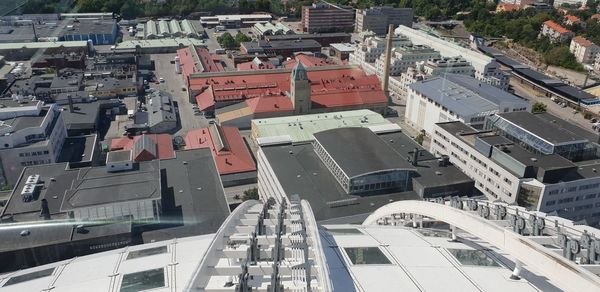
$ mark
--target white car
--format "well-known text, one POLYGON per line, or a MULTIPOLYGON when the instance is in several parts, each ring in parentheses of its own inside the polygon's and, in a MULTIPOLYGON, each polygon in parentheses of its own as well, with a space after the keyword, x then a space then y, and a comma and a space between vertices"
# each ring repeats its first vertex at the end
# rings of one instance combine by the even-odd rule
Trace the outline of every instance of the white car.
POLYGON ((161 83, 165 82, 165 79, 161 77, 160 76, 159 80, 161 83))

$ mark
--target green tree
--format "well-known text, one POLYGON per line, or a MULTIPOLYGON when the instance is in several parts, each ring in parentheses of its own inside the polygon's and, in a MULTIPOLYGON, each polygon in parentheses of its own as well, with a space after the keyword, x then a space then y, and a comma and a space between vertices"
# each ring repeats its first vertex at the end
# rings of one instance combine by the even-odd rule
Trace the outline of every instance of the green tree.
POLYGON ((570 51, 566 45, 561 45, 563 46, 554 47, 544 54, 543 57, 546 64, 560 66, 565 68, 574 70, 583 71, 584 69, 582 65, 578 63, 574 55, 570 51))
POLYGON ((221 46, 222 47, 226 49, 235 49, 238 47, 238 43, 237 45, 236 41, 230 33, 226 32, 217 38, 217 40, 221 46))
POLYGON ((251 41, 251 38, 244 34, 245 33, 239 32, 238 32, 235 37, 235 41, 236 41, 238 47, 242 42, 246 42, 251 41))
POLYGON ((535 113, 542 113, 547 111, 547 105, 541 102, 535 102, 532 106, 532 112, 535 113))
POLYGON ((415 140, 419 145, 423 145, 424 140, 425 136, 425 134, 423 133, 418 134, 415 138, 415 140))
POLYGON ((243 192, 242 201, 253 200, 258 200, 259 198, 258 190, 255 186, 255 188, 248 189, 243 192))

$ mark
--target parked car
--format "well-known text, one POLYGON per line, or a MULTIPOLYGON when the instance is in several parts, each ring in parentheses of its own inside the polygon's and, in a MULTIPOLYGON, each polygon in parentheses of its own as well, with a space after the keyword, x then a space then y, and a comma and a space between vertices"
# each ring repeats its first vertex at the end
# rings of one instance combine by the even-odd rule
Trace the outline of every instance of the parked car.
POLYGON ((165 81, 166 80, 162 77, 159 78, 160 83, 164 83, 165 81))

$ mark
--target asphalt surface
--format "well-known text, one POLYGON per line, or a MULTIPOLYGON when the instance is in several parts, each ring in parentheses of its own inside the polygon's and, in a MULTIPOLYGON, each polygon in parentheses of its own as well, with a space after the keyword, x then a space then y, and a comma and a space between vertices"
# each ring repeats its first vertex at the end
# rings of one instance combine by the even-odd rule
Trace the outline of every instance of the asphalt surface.
POLYGON ((175 74, 175 65, 170 63, 173 61, 176 54, 158 54, 152 55, 152 58, 155 62, 155 75, 157 79, 162 77, 165 81, 158 84, 152 83, 149 85, 152 87, 170 93, 173 97, 174 101, 177 102, 181 127, 175 134, 184 137, 189 130, 208 127, 208 120, 204 117, 199 115, 195 115, 192 104, 189 102, 187 89, 182 74, 175 74))

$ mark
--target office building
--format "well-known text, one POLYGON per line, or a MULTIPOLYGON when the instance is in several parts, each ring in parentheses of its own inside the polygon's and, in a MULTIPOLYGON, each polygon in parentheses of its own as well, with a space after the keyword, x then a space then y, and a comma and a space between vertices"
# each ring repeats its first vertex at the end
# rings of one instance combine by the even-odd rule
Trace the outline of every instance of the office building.
POLYGON ((392 129, 375 134, 372 130, 378 130, 376 126, 372 128, 355 127, 337 128, 314 133, 312 143, 293 143, 285 139, 268 142, 260 147, 257 154, 258 168, 258 184, 259 194, 264 201, 272 197, 278 202, 288 200, 292 194, 310 202, 317 220, 331 220, 342 218, 348 222, 358 222, 364 219, 367 214, 391 201, 454 195, 469 196, 473 188, 473 181, 445 160, 439 160, 420 147, 416 142, 397 129, 392 129))
POLYGON ((298 34, 269 35, 263 37, 268 41, 291 40, 314 40, 318 42, 321 46, 326 47, 333 43, 347 43, 351 41, 351 34, 347 33, 342 33, 339 32, 335 33, 320 33, 298 34))
POLYGON ((468 76, 448 74, 427 79, 408 85, 408 94, 405 115, 405 122, 418 130, 424 130, 428 135, 432 133, 434 124, 441 122, 454 121, 461 121, 476 128, 483 128, 486 117, 499 113, 519 111, 530 111, 531 107, 528 101, 468 76))
MULTIPOLYGON (((389 76, 399 76, 407 71, 409 67, 415 66, 418 62, 422 62, 431 59, 439 59, 440 55, 438 52, 427 46, 419 45, 402 45, 392 49, 389 71, 389 76)), ((382 53, 375 63, 376 73, 381 80, 383 78, 385 71, 385 55, 382 53)))
POLYGON ((141 39, 156 39, 174 37, 172 38, 177 38, 181 37, 186 38, 202 38, 204 35, 203 27, 194 25, 192 21, 186 19, 180 20, 173 19, 169 21, 163 20, 157 21, 149 20, 145 23, 140 23, 136 29, 136 38, 141 39))
MULTIPOLYGON (((386 39, 381 37, 368 37, 360 44, 358 46, 354 53, 350 54, 349 61, 353 64, 357 64, 361 65, 365 63, 375 63, 380 56, 384 54, 385 50, 386 43, 386 39)), ((400 36, 394 36, 392 40, 392 47, 395 48, 397 47, 411 45, 410 39, 400 36)))
POLYGON ((576 59, 579 63, 588 64, 593 64, 596 58, 600 53, 600 47, 589 40, 581 36, 577 36, 572 39, 570 45, 570 52, 574 54, 576 59))
POLYGON ((430 77, 437 76, 444 76, 448 74, 458 74, 473 77, 475 70, 466 60, 460 57, 451 58, 447 57, 440 58, 436 58, 423 61, 417 62, 414 67, 410 67, 403 73, 399 77, 397 76, 390 78, 390 93, 401 95, 406 95, 408 90, 408 86, 418 81, 422 81, 430 77))
POLYGON ((414 45, 425 45, 430 47, 439 52, 442 57, 461 57, 470 62, 475 70, 475 78, 489 84, 507 91, 509 87, 509 80, 510 74, 501 70, 500 65, 495 59, 484 54, 461 46, 455 43, 438 38, 421 31, 404 26, 400 26, 395 32, 408 38, 414 45))
POLYGON ((332 32, 352 32, 354 29, 354 10, 349 7, 344 7, 324 2, 313 3, 311 6, 303 6, 302 9, 300 28, 303 32, 311 33, 332 32))
POLYGON ((232 212, 217 233, 155 242, 50 264, 7 274, 0 281, 4 291, 35 291, 51 285, 57 289, 93 290, 102 287, 113 287, 121 291, 143 288, 160 291, 176 288, 186 291, 221 291, 258 290, 264 286, 282 290, 341 291, 361 291, 372 292, 397 289, 403 291, 513 291, 517 292, 548 291, 596 291, 600 285, 593 271, 599 265, 596 258, 580 262, 574 260, 594 253, 584 249, 572 250, 562 245, 597 244, 598 230, 545 213, 533 212, 497 203, 470 200, 458 201, 459 207, 431 202, 406 201, 389 203, 375 212, 362 224, 341 224, 317 223, 313 214, 315 208, 305 201, 295 199, 285 204, 251 201, 245 202, 232 212), (499 215, 487 214, 478 217, 470 208, 498 211, 499 215), (280 232, 276 218, 293 219, 280 232), (445 223, 456 224, 461 228, 449 228, 445 223), (516 218, 520 225, 511 224, 511 218, 516 218))
POLYGON ((356 10, 355 32, 371 31, 378 35, 386 35, 389 25, 393 25, 395 27, 402 25, 409 27, 412 27, 413 17, 413 9, 411 8, 376 7, 372 7, 368 9, 356 10))
POLYGON ((224 27, 231 28, 248 27, 252 26, 257 23, 267 23, 272 20, 272 16, 269 14, 259 14, 252 14, 230 15, 222 15, 206 16, 200 17, 200 24, 205 27, 226 26, 224 27))
POLYGON ((559 216, 596 226, 600 221, 600 212, 597 212, 600 202, 597 194, 600 183, 600 177, 595 172, 599 166, 597 160, 570 160, 556 153, 546 154, 535 150, 537 141, 536 134, 553 141, 571 140, 576 134, 549 122, 545 123, 539 116, 525 113, 498 114, 503 117, 519 116, 532 126, 511 124, 512 128, 527 133, 531 130, 537 131, 526 140, 509 139, 501 130, 477 130, 459 121, 435 124, 430 151, 436 155, 448 155, 453 163, 475 181, 476 188, 490 200, 501 200, 508 203, 515 203, 521 206, 544 212, 556 212, 559 216), (541 130, 538 126, 543 123, 547 126, 541 130))
POLYGON ((0 130, 0 154, 2 170, 2 183, 12 185, 17 181, 22 170, 26 166, 54 163, 58 158, 67 135, 65 124, 58 106, 53 104, 45 105, 40 101, 21 96, 15 96, 14 99, 4 99, 0 102, 5 106, 0 109, 0 119, 2 123, 0 130))
POLYGON ((148 131, 153 134, 168 133, 177 127, 177 111, 174 105, 172 96, 166 92, 156 91, 155 92, 147 95, 144 108, 135 112, 134 117, 134 124, 126 129, 131 132, 148 131))

